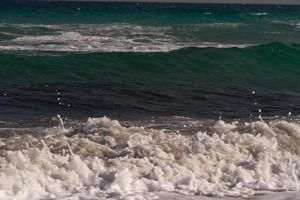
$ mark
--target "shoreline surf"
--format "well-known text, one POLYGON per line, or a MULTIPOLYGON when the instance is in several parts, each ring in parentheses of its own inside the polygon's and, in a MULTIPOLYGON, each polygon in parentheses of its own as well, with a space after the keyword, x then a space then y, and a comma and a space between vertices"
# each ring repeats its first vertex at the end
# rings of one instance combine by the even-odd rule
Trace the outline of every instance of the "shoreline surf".
POLYGON ((223 5, 189 4, 50 2, 9 1, 1 4, 0 13, 0 199, 29 200, 93 200, 98 199, 127 200, 178 199, 210 199, 239 200, 244 198, 255 199, 298 199, 300 187, 300 7, 276 5, 223 5))

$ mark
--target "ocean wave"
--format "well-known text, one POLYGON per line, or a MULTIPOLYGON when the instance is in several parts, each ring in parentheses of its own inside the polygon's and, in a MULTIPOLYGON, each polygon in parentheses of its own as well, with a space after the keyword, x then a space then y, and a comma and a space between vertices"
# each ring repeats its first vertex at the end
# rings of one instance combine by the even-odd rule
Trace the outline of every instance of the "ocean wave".
POLYGON ((138 36, 134 38, 127 38, 124 36, 119 36, 114 37, 110 36, 95 36, 83 35, 78 32, 63 32, 57 35, 29 36, 22 36, 10 41, 9 43, 4 45, 0 45, 0 50, 13 51, 19 50, 34 51, 51 51, 74 52, 140 52, 164 52, 172 50, 177 49, 176 45, 172 44, 174 43, 173 38, 157 38, 153 39, 147 36, 138 36))
MULTIPOLYGON (((297 65, 299 56, 300 46, 297 44, 288 45, 280 43, 271 43, 260 45, 247 47, 247 45, 235 46, 237 45, 206 44, 201 47, 184 47, 170 51, 160 46, 161 52, 156 52, 152 49, 155 52, 143 53, 150 50, 143 46, 139 49, 132 50, 122 49, 124 52, 119 52, 120 49, 109 49, 114 52, 77 52, 75 47, 71 51, 66 53, 64 48, 61 53, 57 51, 44 53, 26 52, 16 54, 4 52, 0 54, 2 64, 2 68, 5 73, 0 74, 2 82, 23 81, 35 82, 46 81, 50 82, 65 81, 97 81, 105 79, 109 77, 114 80, 120 78, 126 80, 140 80, 140 77, 158 80, 174 80, 178 78, 190 80, 200 80, 215 84, 217 83, 238 84, 244 83, 246 87, 267 86, 282 88, 299 88, 299 75, 297 65)), ((78 33, 72 33, 70 35, 75 35, 78 33)))
POLYGON ((15 31, 16 32, 21 31, 22 34, 12 39, 0 42, 0 50, 11 51, 45 51, 88 52, 113 52, 118 51, 122 52, 127 51, 143 51, 148 52, 159 51, 169 51, 170 49, 174 49, 175 37, 168 33, 170 27, 156 27, 114 23, 112 24, 68 24, 54 25, 32 24, 2 24, 2 28, 13 27, 21 30, 15 31), (24 27, 28 29, 28 33, 23 31, 24 27), (40 30, 40 28, 44 28, 47 30, 40 30), (35 35, 37 31, 39 34, 35 35))
MULTIPOLYGON (((198 22, 199 23, 165 25, 157 26, 144 25, 125 23, 87 24, 12 24, 0 23, 0 30, 3 34, 0 44, 0 51, 41 51, 80 52, 167 52, 190 47, 205 48, 209 47, 222 48, 228 48, 235 47, 242 48, 277 41, 285 43, 289 43, 292 41, 296 42, 298 40, 292 39, 280 38, 286 34, 284 30, 275 28, 267 31, 263 30, 254 37, 243 38, 245 33, 243 29, 251 32, 258 29, 253 29, 253 24, 249 23, 219 22, 204 23, 198 22), (230 35, 235 35, 234 37, 228 36, 230 30, 230 35), (217 30, 219 36, 215 34, 217 30), (275 32, 279 34, 269 34, 275 32), (266 39, 268 35, 272 37, 266 39)), ((287 22, 294 23, 294 26, 298 26, 297 22, 287 22)), ((272 23, 280 23, 275 21, 272 23)))
POLYGON ((133 38, 119 37, 95 36, 90 36, 82 35, 77 32, 64 32, 58 35, 38 36, 25 36, 19 37, 11 41, 12 44, 0 45, 0 50, 11 51, 17 51, 21 50, 26 51, 41 51, 74 52, 168 52, 184 48, 192 47, 201 48, 206 48, 210 47, 219 48, 230 48, 234 47, 241 48, 245 48, 250 46, 254 46, 254 44, 232 44, 208 42, 184 43, 176 42, 174 38, 152 38, 148 36, 141 36, 133 38))
MULTIPOLYGON (((58 199, 64 198, 99 199, 107 197, 118 199, 155 199, 153 192, 173 192, 193 195, 226 196, 235 196, 248 197, 254 195, 257 190, 300 190, 299 170, 300 166, 300 153, 299 144, 300 126, 297 121, 285 120, 278 120, 246 122, 238 121, 227 122, 221 121, 210 122, 200 121, 198 127, 186 133, 180 131, 132 126, 126 127, 116 120, 112 120, 106 117, 100 118, 90 118, 84 123, 66 124, 58 117, 59 126, 45 129, 32 129, 33 132, 11 128, 16 135, 1 138, 1 157, 0 182, 2 199, 16 199, 20 200, 45 198, 58 199)), ((10 130, 1 130, 2 135, 10 130)))
MULTIPOLYGON (((52 32, 46 32, 39 35, 32 35, 28 34, 22 35, 11 34, 17 37, 0 42, 0 51, 49 51, 72 52, 167 52, 183 48, 192 47, 205 48, 209 47, 222 48, 229 48, 233 47, 244 48, 253 45, 253 44, 234 43, 230 44, 218 42, 200 41, 202 40, 180 38, 173 33, 170 27, 160 27, 142 26, 126 24, 92 25, 86 25, 82 24, 76 25, 27 25, 21 24, 15 26, 30 28, 30 29, 43 27, 53 29, 52 32)), ((229 23, 214 23, 210 24, 203 24, 198 26, 214 26, 212 27, 227 26, 232 27, 237 26, 237 24, 229 23)))

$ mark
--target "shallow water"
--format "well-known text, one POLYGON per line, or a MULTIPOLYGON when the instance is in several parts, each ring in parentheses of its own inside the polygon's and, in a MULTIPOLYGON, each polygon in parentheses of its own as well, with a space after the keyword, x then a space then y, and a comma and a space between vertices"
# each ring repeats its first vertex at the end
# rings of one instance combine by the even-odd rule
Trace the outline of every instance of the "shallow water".
POLYGON ((122 199, 155 199, 159 192, 168 192, 189 195, 204 195, 221 197, 225 196, 248 197, 256 194, 256 190, 281 191, 299 191, 300 183, 298 177, 300 172, 299 141, 300 127, 297 119, 284 119, 248 122, 242 121, 201 121, 188 118, 176 118, 177 124, 167 121, 151 119, 151 123, 140 122, 134 126, 134 122, 119 122, 106 117, 100 118, 89 118, 86 122, 70 121, 66 123, 58 116, 54 123, 58 126, 46 127, 1 128, 1 164, 0 175, 1 197, 7 199, 63 199, 67 197, 71 199, 101 199, 105 198, 122 199), (142 127, 143 123, 150 127, 142 127))

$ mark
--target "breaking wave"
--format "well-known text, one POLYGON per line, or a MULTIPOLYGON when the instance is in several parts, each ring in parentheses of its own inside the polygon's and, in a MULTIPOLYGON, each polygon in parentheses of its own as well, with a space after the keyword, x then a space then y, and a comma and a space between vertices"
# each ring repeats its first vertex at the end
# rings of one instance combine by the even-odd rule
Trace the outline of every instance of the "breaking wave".
POLYGON ((240 196, 247 197, 255 194, 257 190, 300 190, 300 147, 300 126, 297 120, 278 120, 246 122, 238 121, 226 122, 222 121, 192 121, 188 124, 182 123, 180 129, 155 128, 129 125, 121 125, 119 121, 106 118, 90 118, 84 123, 75 122, 65 125, 59 116, 60 125, 52 128, 1 128, 1 161, 0 177, 1 199, 22 199, 61 198, 100 199, 104 197, 119 199, 154 199, 158 192, 172 192, 195 195, 232 196, 240 196), (14 135, 8 134, 13 131, 14 135))
MULTIPOLYGON (((71 81, 96 81, 105 79, 109 77, 112 79, 121 78, 125 80, 138 80, 142 78, 157 80, 175 79, 176 77, 213 82, 239 83, 244 82, 251 85, 267 85, 271 86, 297 88, 299 87, 299 70, 297 67, 299 63, 300 48, 298 44, 289 45, 278 43, 271 43, 267 44, 243 48, 217 48, 213 47, 207 48, 185 48, 170 52, 155 52, 151 53, 135 52, 109 52, 87 53, 60 53, 62 52, 38 54, 25 52, 16 54, 12 53, 0 53, 0 63, 4 73, 0 74, 2 82, 20 81, 33 82, 37 82, 44 81, 48 82, 71 81)), ((69 36, 72 41, 74 32, 69 36)))

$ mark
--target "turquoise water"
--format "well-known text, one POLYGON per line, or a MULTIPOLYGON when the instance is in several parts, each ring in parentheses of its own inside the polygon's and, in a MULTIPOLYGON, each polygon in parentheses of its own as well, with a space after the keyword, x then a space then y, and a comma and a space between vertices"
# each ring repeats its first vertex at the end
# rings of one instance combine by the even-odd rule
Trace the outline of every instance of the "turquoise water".
POLYGON ((0 91, 3 95, 0 99, 0 105, 5 112, 4 116, 33 115, 50 116, 59 112, 69 115, 85 116, 94 113, 127 117, 129 113, 146 116, 161 115, 171 116, 176 115, 216 118, 222 113, 225 117, 236 118, 257 116, 260 109, 268 116, 285 115, 290 112, 299 116, 300 83, 300 6, 267 6, 168 4, 100 3, 52 3, 46 2, 32 3, 0 3, 0 91), (65 93, 57 95, 57 90, 65 93), (57 98, 65 100, 60 103, 57 98))
POLYGON ((249 88, 262 86, 269 88, 296 90, 300 89, 300 84, 298 84, 300 73, 300 46, 296 45, 286 45, 279 43, 271 43, 265 45, 243 48, 187 48, 164 53, 158 52, 149 53, 139 52, 116 52, 90 53, 86 54, 78 53, 59 54, 55 56, 51 55, 27 55, 7 53, 0 55, 1 72, 0 77, 3 82, 63 82, 82 81, 86 82, 103 80, 154 81, 166 80, 173 81, 185 81, 189 80, 198 81, 204 81, 209 83, 248 86, 249 88))

